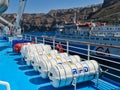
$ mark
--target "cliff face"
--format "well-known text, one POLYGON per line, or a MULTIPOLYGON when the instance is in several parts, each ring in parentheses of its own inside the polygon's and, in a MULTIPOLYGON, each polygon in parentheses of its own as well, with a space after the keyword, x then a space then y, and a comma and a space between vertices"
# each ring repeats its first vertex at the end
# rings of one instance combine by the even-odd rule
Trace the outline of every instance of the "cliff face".
POLYGON ((100 21, 110 23, 119 23, 120 17, 120 0, 104 0, 104 2, 101 9, 100 9, 96 12, 93 14, 91 18, 96 19, 98 21, 100 21))

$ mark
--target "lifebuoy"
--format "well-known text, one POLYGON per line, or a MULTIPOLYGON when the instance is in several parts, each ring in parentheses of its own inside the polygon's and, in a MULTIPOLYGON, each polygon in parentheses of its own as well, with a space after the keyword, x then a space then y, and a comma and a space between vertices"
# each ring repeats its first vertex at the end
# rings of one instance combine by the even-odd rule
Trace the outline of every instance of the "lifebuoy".
POLYGON ((61 44, 57 44, 55 48, 57 50, 62 53, 63 51, 64 53, 64 49, 61 44))

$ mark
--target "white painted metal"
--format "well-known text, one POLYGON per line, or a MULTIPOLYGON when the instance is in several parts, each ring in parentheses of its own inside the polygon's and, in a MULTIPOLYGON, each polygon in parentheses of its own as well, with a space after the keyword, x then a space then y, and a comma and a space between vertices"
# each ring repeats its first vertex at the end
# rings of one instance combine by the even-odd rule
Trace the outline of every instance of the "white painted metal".
POLYGON ((27 0, 20 0, 20 3, 17 15, 16 21, 14 26, 15 26, 16 31, 14 33, 17 35, 21 35, 21 31, 20 22, 22 18, 23 13, 26 5, 27 0))
POLYGON ((12 23, 6 20, 2 17, 0 15, 0 20, 2 20, 2 21, 10 26, 14 26, 12 23))
POLYGON ((0 81, 1 86, 2 85, 5 85, 7 90, 10 90, 10 84, 9 83, 4 81, 0 81))

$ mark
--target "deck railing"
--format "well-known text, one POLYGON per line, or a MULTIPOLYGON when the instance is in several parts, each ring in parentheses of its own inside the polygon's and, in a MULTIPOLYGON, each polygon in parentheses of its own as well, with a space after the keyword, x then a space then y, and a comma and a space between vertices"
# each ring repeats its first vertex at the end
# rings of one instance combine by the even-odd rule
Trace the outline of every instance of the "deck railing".
POLYGON ((120 50, 120 46, 107 45, 101 44, 92 43, 88 42, 84 42, 72 40, 67 40, 59 38, 52 37, 42 36, 37 36, 24 34, 23 37, 25 39, 34 41, 34 42, 39 43, 50 44, 54 50, 57 44, 61 44, 63 46, 64 50, 65 51, 69 54, 79 54, 82 58, 82 60, 89 60, 94 59, 100 63, 100 67, 101 66, 106 77, 109 75, 110 79, 113 78, 111 79, 115 78, 115 82, 116 81, 120 83, 120 54, 119 56, 120 50), (111 53, 109 49, 118 51, 118 54, 111 53), (97 48, 95 50, 95 46, 99 48, 97 48), (105 51, 104 49, 105 47, 105 51), (97 50, 98 49, 100 50, 97 50))
POLYGON ((2 81, 0 81, 0 84, 6 86, 6 89, 9 90, 10 90, 10 86, 8 82, 2 81))

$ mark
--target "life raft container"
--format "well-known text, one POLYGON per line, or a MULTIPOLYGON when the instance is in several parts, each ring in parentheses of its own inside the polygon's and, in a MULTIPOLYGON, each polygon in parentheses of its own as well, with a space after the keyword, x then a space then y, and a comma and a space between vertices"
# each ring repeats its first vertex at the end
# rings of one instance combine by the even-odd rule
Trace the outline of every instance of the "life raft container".
POLYGON ((57 64, 59 65, 52 66, 48 73, 48 76, 51 81, 52 85, 57 88, 66 86, 71 85, 72 81, 73 83, 74 78, 76 78, 76 83, 79 83, 95 79, 97 76, 99 72, 100 74, 100 68, 98 63, 94 60, 90 60, 88 61, 84 61, 75 63, 71 63, 71 62, 67 64, 57 64))

